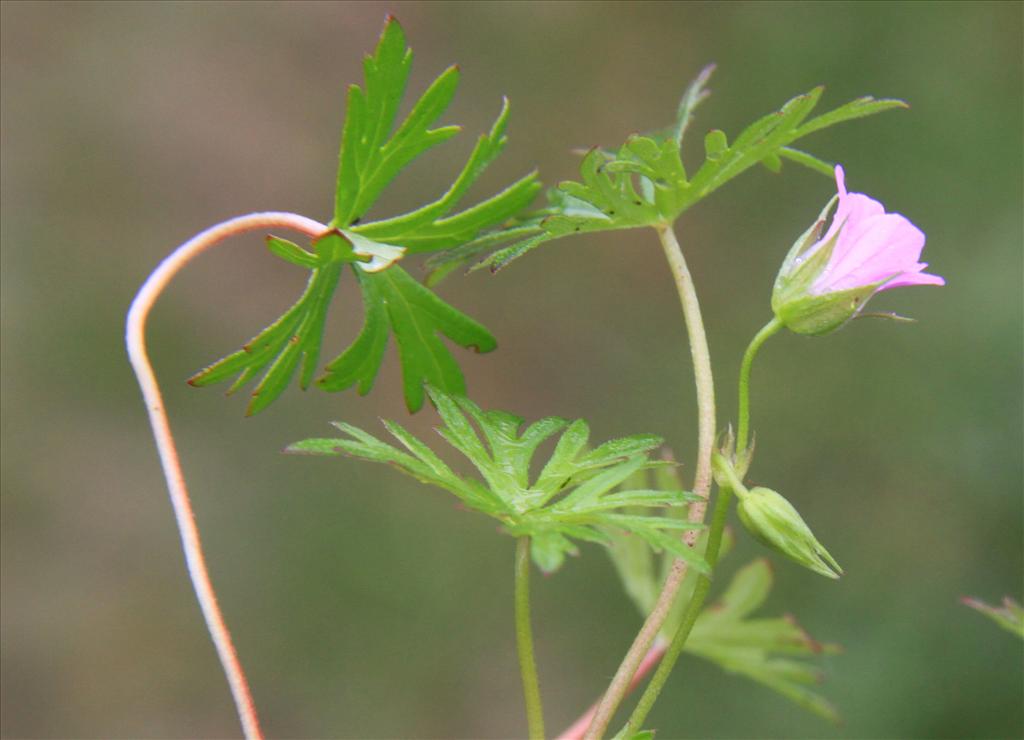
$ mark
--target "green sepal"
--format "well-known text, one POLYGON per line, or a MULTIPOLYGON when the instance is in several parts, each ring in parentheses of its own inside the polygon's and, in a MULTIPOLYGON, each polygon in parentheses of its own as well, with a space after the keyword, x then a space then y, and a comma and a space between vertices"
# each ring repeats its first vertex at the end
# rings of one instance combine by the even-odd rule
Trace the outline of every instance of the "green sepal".
POLYGON ((779 306, 790 300, 809 292, 811 285, 828 264, 836 243, 836 238, 832 238, 826 243, 821 245, 813 254, 809 254, 810 249, 820 240, 830 210, 838 200, 838 196, 833 196, 823 209, 816 220, 794 243, 788 252, 776 277, 772 294, 772 309, 778 311, 779 306))
POLYGON ((827 334, 839 328, 857 315, 866 303, 888 280, 850 289, 817 295, 808 294, 781 304, 775 312, 780 321, 790 330, 799 334, 815 336, 827 334))

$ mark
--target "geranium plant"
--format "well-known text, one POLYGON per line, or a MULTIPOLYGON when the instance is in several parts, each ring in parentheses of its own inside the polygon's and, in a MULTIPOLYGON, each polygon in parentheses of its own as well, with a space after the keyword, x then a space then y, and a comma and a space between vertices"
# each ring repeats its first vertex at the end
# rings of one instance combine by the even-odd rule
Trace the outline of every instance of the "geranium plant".
POLYGON ((389 17, 375 51, 364 62, 365 82, 349 87, 332 216, 326 223, 291 213, 254 213, 209 228, 174 251, 145 282, 128 314, 128 350, 145 398, 198 600, 227 676, 246 736, 262 734, 251 693, 215 598, 168 421, 145 348, 145 323, 162 289, 192 257, 232 236, 252 230, 267 232, 267 248, 286 263, 309 272, 307 288, 289 310, 233 353, 197 372, 188 382, 197 387, 231 380, 231 392, 255 381, 247 413, 256 414, 277 400, 296 375, 302 388, 370 393, 392 336, 401 362, 403 393, 409 413, 419 412, 428 399, 441 420, 440 437, 471 463, 477 474, 461 474, 432 446, 393 421, 384 422, 394 444, 338 420, 341 437, 311 438, 291 444, 289 451, 383 462, 423 483, 452 493, 468 510, 497 519, 503 532, 515 538, 515 625, 529 737, 542 738, 545 729, 529 607, 530 562, 547 574, 566 566, 566 557, 604 546, 627 594, 646 618, 606 691, 561 737, 604 737, 625 695, 655 670, 619 737, 647 737, 646 716, 683 650, 758 682, 828 720, 838 713, 815 689, 814 655, 838 650, 814 640, 791 619, 756 616, 773 583, 769 561, 760 558, 722 579, 716 601, 708 605, 713 576, 733 537, 726 526, 733 497, 743 528, 774 552, 831 579, 843 571, 798 512, 799 490, 786 497, 768 488, 744 483, 754 459, 750 419, 750 378, 753 359, 766 339, 784 328, 800 334, 823 335, 862 315, 872 294, 899 286, 944 284, 920 262, 925 235, 903 216, 887 212, 877 200, 846 190, 844 170, 793 145, 821 128, 905 106, 901 101, 864 97, 813 116, 824 88, 816 88, 755 121, 730 142, 724 131, 712 130, 704 136, 704 159, 697 167, 684 165, 680 149, 706 96, 710 66, 687 87, 672 123, 653 133, 629 136, 617 149, 592 148, 582 159, 579 180, 560 183, 536 206, 542 183, 533 170, 484 201, 462 206, 467 191, 506 143, 509 103, 503 102, 494 125, 478 141, 449 189, 422 206, 401 215, 379 216, 373 208, 380 195, 410 162, 458 133, 460 127, 437 124, 455 93, 459 68, 446 69, 398 118, 413 59, 401 26, 389 17), (498 270, 556 238, 645 227, 655 232, 678 290, 692 357, 698 408, 692 484, 684 484, 662 438, 641 434, 592 445, 587 422, 552 416, 530 423, 508 412, 482 409, 467 396, 465 378, 442 336, 462 347, 488 353, 498 346, 491 331, 442 299, 433 288, 459 268, 498 270), (740 363, 737 423, 719 426, 712 366, 695 284, 673 229, 676 219, 726 183, 759 164, 778 172, 786 161, 835 177, 838 193, 785 257, 770 299, 771 319, 754 337, 740 363), (326 316, 337 288, 360 290, 365 308, 362 329, 349 347, 320 367, 326 316), (406 269, 418 254, 429 254, 425 283, 406 269), (558 435, 547 462, 531 467, 540 444, 558 435), (309 244, 285 240, 282 231, 298 232, 309 244), (828 212, 839 202, 827 230, 828 212))

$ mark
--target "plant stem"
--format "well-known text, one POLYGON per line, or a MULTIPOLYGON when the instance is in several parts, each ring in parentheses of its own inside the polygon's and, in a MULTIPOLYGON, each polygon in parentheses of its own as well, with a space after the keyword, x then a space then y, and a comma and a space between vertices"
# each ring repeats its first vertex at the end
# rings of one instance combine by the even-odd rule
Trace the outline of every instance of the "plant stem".
MULTIPOLYGON (((647 686, 629 720, 624 733, 627 738, 640 731, 649 711, 658 697, 684 646, 693 627, 701 611, 711 585, 711 578, 707 575, 701 574, 694 588, 694 592, 670 645, 656 672, 647 686)), ((725 524, 732 497, 732 490, 726 486, 720 486, 713 511, 707 546, 704 557, 709 566, 713 568, 717 562, 725 524)))
MULTIPOLYGON (((685 644, 706 600, 711 584, 710 577, 702 574, 699 578, 690 601, 669 647, 657 670, 638 702, 627 724, 624 734, 628 737, 641 730, 648 713, 658 697, 685 644)), ((749 385, 752 363, 762 344, 784 326, 777 318, 773 318, 755 336, 746 349, 740 368, 738 391, 738 426, 736 444, 736 453, 742 472, 737 475, 742 476, 745 472, 750 459, 747 448, 749 428, 749 385)), ((744 495, 746 490, 731 466, 726 471, 727 481, 720 480, 719 492, 714 509, 704 558, 712 570, 717 562, 724 528, 734 490, 744 495)))
MULTIPOLYGON (((749 428, 749 389, 750 375, 753 361, 762 344, 781 329, 783 325, 778 318, 774 318, 760 329, 748 346, 742 360, 739 377, 738 398, 738 424, 736 446, 737 457, 747 461, 747 448, 749 428)), ((745 471, 746 465, 742 464, 741 468, 745 471)))
POLYGON ((515 622, 517 645, 528 723, 529 740, 544 740, 544 723, 538 676, 534 654, 530 612, 529 578, 530 574, 530 537, 524 536, 517 539, 515 559, 514 599, 515 603, 515 622))
MULTIPOLYGON (((627 689, 627 694, 635 689, 646 676, 656 667, 668 648, 668 642, 659 635, 641 662, 627 689)), ((581 740, 590 724, 597 709, 599 703, 597 701, 569 727, 558 736, 557 740, 581 740)))
POLYGON ((181 539, 188 572, 209 632, 230 687, 245 736, 258 739, 262 736, 250 690, 219 607, 206 565, 194 516, 160 390, 148 356, 145 340, 146 321, 153 304, 171 280, 191 259, 229 237, 251 231, 272 228, 292 229, 314 237, 328 231, 325 225, 296 214, 271 212, 250 214, 225 221, 202 232, 180 246, 166 258, 147 279, 132 302, 126 321, 126 343, 129 356, 144 398, 181 539))
MULTIPOLYGON (((712 371, 708 346, 695 287, 683 254, 670 225, 661 225, 656 229, 678 290, 689 340, 693 365, 698 409, 698 448, 693 491, 702 499, 691 504, 688 513, 691 522, 698 523, 704 520, 711 481, 711 458, 715 433, 715 403, 712 371)), ((679 589, 687 573, 687 562, 677 558, 673 563, 655 605, 633 642, 599 704, 593 720, 585 736, 586 740, 596 740, 603 736, 633 677, 668 616, 679 589)), ((693 547, 698 537, 696 530, 684 533, 685 544, 693 547)))

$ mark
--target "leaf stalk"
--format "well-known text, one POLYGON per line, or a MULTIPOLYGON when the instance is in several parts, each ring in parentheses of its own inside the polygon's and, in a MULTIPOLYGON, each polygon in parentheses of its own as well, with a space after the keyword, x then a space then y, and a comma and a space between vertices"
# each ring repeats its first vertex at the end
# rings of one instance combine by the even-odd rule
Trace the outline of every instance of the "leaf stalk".
POLYGON ((146 321, 154 303, 177 273, 196 256, 231 237, 255 230, 287 228, 315 237, 327 231, 327 226, 293 213, 265 212, 236 217, 206 229, 174 250, 147 279, 133 300, 126 320, 126 344, 129 357, 143 396, 181 539, 187 568, 200 607, 232 694, 245 736, 251 740, 263 738, 250 689, 216 598, 206 564, 194 515, 160 389, 149 359, 145 339, 146 321))
POLYGON ((515 626, 518 654, 528 722, 528 732, 530 740, 543 740, 545 736, 543 715, 538 676, 534 653, 530 612, 529 580, 531 567, 530 550, 530 537, 524 535, 516 540, 514 601, 515 605, 515 626))

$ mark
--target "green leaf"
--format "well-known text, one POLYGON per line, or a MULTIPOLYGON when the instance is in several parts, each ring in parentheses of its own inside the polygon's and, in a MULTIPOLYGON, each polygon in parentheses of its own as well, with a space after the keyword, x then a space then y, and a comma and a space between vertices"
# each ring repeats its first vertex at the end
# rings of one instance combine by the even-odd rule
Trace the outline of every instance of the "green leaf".
POLYGON ((316 254, 307 251, 290 241, 269 235, 266 240, 268 248, 274 255, 297 266, 312 270, 319 266, 319 260, 316 254))
POLYGON ((828 177, 834 177, 834 164, 831 164, 805 152, 788 147, 781 147, 778 152, 778 156, 782 158, 789 159, 810 169, 818 172, 828 177))
POLYGON ((578 470, 577 456, 585 449, 589 438, 589 427, 584 420, 580 419, 571 423, 559 440, 551 457, 542 470, 534 486, 550 499, 565 486, 566 486, 578 470))
POLYGON ((1007 596, 1003 600, 1002 606, 996 607, 987 604, 979 600, 967 597, 962 598, 963 604, 983 614, 991 619, 1001 627, 1024 639, 1024 608, 1011 598, 1007 596))
POLYGON ((681 146, 687 129, 692 119, 694 112, 701 102, 710 96, 710 91, 706 89, 706 84, 715 69, 715 64, 706 65, 687 88, 678 107, 676 119, 672 132, 672 139, 676 142, 677 146, 681 146))
POLYGON ((908 104, 904 101, 896 99, 876 99, 870 96, 866 96, 854 100, 829 112, 810 120, 800 129, 799 136, 801 137, 818 130, 843 122, 872 115, 890 110, 910 108, 908 104))
POLYGON ((357 237, 353 240, 350 235, 333 229, 313 241, 314 253, 307 252, 291 242, 274 237, 268 237, 268 248, 276 255, 294 264, 304 263, 311 271, 307 287, 297 302, 276 321, 245 344, 242 349, 214 363, 191 377, 187 382, 196 387, 204 387, 237 376, 228 392, 232 393, 263 372, 262 377, 253 392, 247 411, 249 416, 263 410, 283 392, 301 365, 300 386, 304 389, 308 386, 317 368, 327 310, 345 264, 355 263, 366 264, 365 269, 381 269, 403 254, 400 248, 357 237))
POLYGON ((483 326, 443 301, 396 265, 379 273, 356 272, 363 293, 366 315, 362 331, 348 350, 327 365, 325 374, 317 383, 326 390, 339 391, 356 384, 361 395, 369 391, 379 370, 388 338, 393 333, 398 347, 406 404, 411 412, 419 411, 424 401, 423 383, 427 382, 450 393, 464 393, 465 381, 458 365, 440 338, 441 334, 458 345, 482 353, 496 349, 496 340, 483 326))
POLYGON ((390 335, 394 335, 401 360, 405 398, 411 412, 423 406, 423 382, 460 394, 465 385, 462 373, 440 336, 484 353, 495 348, 495 339, 483 326, 447 304, 393 263, 407 254, 459 248, 482 239, 496 247, 519 235, 503 235, 541 187, 533 171, 485 200, 453 214, 468 190, 505 147, 509 107, 506 99, 491 130, 482 135, 452 185, 439 198, 408 213, 368 223, 365 217, 386 187, 413 159, 459 132, 459 127, 436 125, 454 96, 460 73, 455 66, 442 72, 414 103, 401 122, 397 116, 410 75, 412 55, 400 25, 389 16, 374 53, 364 59, 364 84, 350 86, 339 157, 334 213, 328 232, 313 240, 312 252, 279 237, 268 237, 268 247, 275 256, 311 272, 305 292, 291 308, 237 352, 217 361, 190 379, 191 385, 204 386, 236 377, 229 393, 261 375, 247 413, 259 412, 280 396, 298 370, 303 389, 316 374, 327 310, 346 263, 351 265, 361 289, 365 308, 364 325, 356 340, 331 364, 319 384, 324 390, 341 390, 355 385, 361 395, 371 391, 390 335))
POLYGON ((297 454, 302 454, 326 456, 334 456, 340 454, 342 451, 340 444, 343 440, 332 438, 311 438, 291 444, 286 448, 286 452, 297 454))
MULTIPOLYGON (((218 361, 192 376, 188 382, 195 387, 202 387, 238 375, 228 392, 233 392, 262 372, 263 376, 253 392, 247 411, 251 415, 263 409, 281 394, 301 363, 300 386, 307 387, 318 361, 327 306, 337 285, 344 261, 357 259, 353 252, 336 260, 329 260, 324 256, 330 243, 340 238, 340 234, 333 232, 313 243, 318 250, 318 266, 312 270, 305 290, 297 302, 276 321, 250 340, 241 350, 218 361)), ((273 243, 280 249, 280 241, 273 243)))
POLYGON ((729 149, 726 134, 720 130, 712 130, 705 136, 704 145, 706 158, 713 161, 721 158, 729 149))
MULTIPOLYGON (((616 152, 593 147, 580 164, 580 180, 563 182, 548 198, 548 206, 528 220, 535 232, 516 231, 516 241, 485 256, 476 266, 497 270, 548 241, 578 233, 670 225, 681 214, 731 180, 759 163, 773 171, 780 171, 784 157, 832 178, 832 167, 819 158, 789 146, 805 136, 838 123, 906 106, 902 101, 861 98, 808 120, 824 91, 821 86, 788 101, 779 110, 761 117, 742 131, 731 144, 723 131, 711 130, 704 139, 705 159, 689 180, 680 154, 680 144, 697 105, 708 96, 705 85, 712 70, 709 66, 690 85, 680 105, 675 123, 663 133, 631 137, 616 152)), ((444 265, 445 273, 478 257, 493 244, 480 242, 441 258, 434 265, 444 265)), ((494 231, 496 241, 503 230, 494 231)))
POLYGON ((794 659, 841 652, 837 645, 817 643, 790 618, 752 618, 752 614, 763 605, 772 587, 772 569, 766 560, 759 558, 736 573, 717 603, 708 606, 699 616, 684 650, 714 662, 727 672, 743 675, 785 696, 807 710, 831 722, 839 722, 839 715, 831 704, 807 686, 819 683, 822 675, 811 663, 794 659))
POLYGON ((467 192, 469 188, 501 151, 507 142, 505 133, 509 112, 508 100, 504 99, 500 114, 489 133, 480 137, 468 160, 452 185, 439 199, 421 208, 404 215, 355 227, 356 231, 375 239, 399 241, 412 252, 434 251, 460 245, 475 238, 482 231, 510 218, 528 205, 541 187, 535 172, 527 175, 491 198, 452 216, 447 215, 467 192))
POLYGON ((396 134, 390 137, 396 114, 407 84, 412 62, 412 51, 407 48, 403 29, 394 18, 389 16, 374 54, 364 58, 364 89, 354 84, 349 88, 347 117, 341 145, 333 227, 347 227, 362 216, 392 178, 417 155, 458 132, 456 126, 430 130, 429 125, 443 113, 453 96, 458 82, 458 70, 453 67, 445 71, 422 96, 396 134))
MULTIPOLYGON (((838 713, 832 705, 809 687, 819 683, 822 677, 820 669, 809 658, 841 652, 839 646, 816 642, 791 618, 767 618, 754 616, 768 598, 773 582, 772 570, 767 560, 758 559, 737 571, 716 602, 704 607, 683 650, 715 663, 725 671, 746 676, 777 692, 811 712, 833 722, 839 721, 838 713)), ((637 545, 635 537, 612 533, 608 550, 625 589, 637 607, 639 614, 646 616, 655 603, 667 570, 656 573, 649 551, 637 545)), ((695 573, 691 569, 679 592, 676 602, 662 630, 662 636, 669 640, 676 631, 696 579, 695 573)), ((654 477, 657 487, 676 487, 679 481, 672 467, 658 468, 654 477)), ((694 548, 695 553, 703 553, 705 537, 701 536, 694 548)), ((666 516, 682 514, 681 509, 664 509, 666 516)), ((723 556, 732 537, 723 538, 723 556)), ((664 560, 674 559, 675 554, 669 551, 664 560)))
POLYGON ((615 461, 653 450, 661 445, 664 440, 656 435, 644 434, 611 440, 601 445, 584 456, 580 463, 580 470, 604 466, 615 461))
POLYGON ((485 411, 467 398, 430 385, 426 388, 443 424, 438 430, 442 438, 473 463, 480 478, 458 475, 435 452, 395 422, 384 422, 388 431, 402 445, 403 451, 347 424, 335 424, 349 438, 304 440, 289 447, 288 452, 322 455, 345 454, 370 461, 389 464, 421 481, 452 492, 469 508, 499 520, 508 535, 531 537, 534 562, 546 572, 559 568, 566 556, 577 552, 576 540, 611 546, 616 532, 628 532, 635 542, 689 559, 701 573, 708 569, 703 560, 681 542, 680 532, 702 527, 677 518, 647 513, 680 506, 696 497, 681 490, 653 490, 645 487, 644 471, 659 464, 647 458, 647 452, 661 440, 653 435, 639 435, 609 442, 587 454, 588 427, 581 419, 571 423, 559 417, 546 417, 524 427, 523 418, 503 411, 485 411), (530 465, 540 443, 561 431, 562 436, 534 483, 530 481, 530 465), (625 482, 633 484, 616 491, 625 482))
POLYGON ((557 512, 561 511, 578 513, 592 510, 599 502, 602 496, 621 484, 647 462, 644 456, 637 455, 590 478, 580 485, 571 493, 560 500, 552 509, 557 512))

